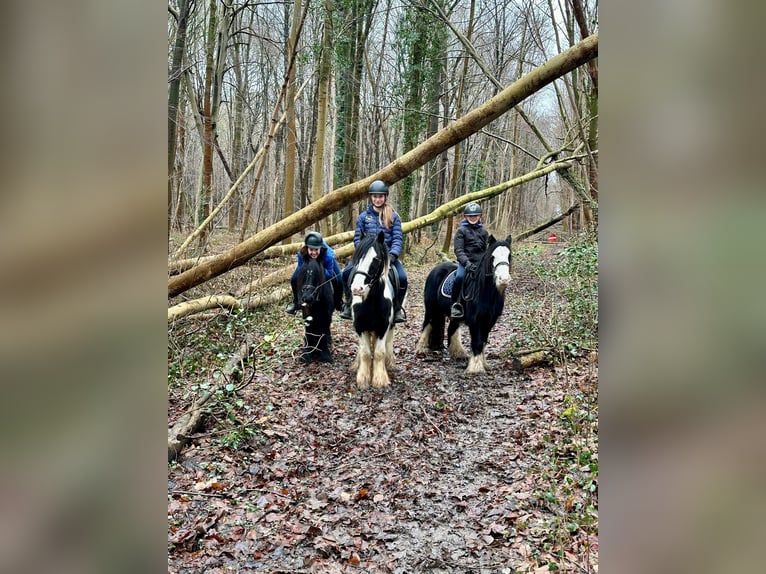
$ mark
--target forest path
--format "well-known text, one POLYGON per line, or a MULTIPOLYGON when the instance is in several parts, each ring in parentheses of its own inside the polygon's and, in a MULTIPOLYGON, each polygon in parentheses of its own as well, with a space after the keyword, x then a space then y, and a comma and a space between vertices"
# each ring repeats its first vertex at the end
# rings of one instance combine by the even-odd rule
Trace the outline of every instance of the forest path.
MULTIPOLYGON (((422 319, 422 288, 429 268, 411 268, 407 323, 395 326, 396 363, 390 388, 356 391, 351 366, 358 342, 350 322, 333 317, 334 363, 299 366, 288 349, 275 350, 268 372, 248 372, 254 382, 239 393, 252 414, 235 448, 225 445, 215 427, 227 428, 224 420, 209 422, 207 429, 169 470, 169 572, 287 572, 494 573, 540 571, 552 562, 562 571, 597 572, 597 490, 588 477, 597 457, 596 425, 575 425, 566 413, 575 395, 585 398, 597 420, 597 368, 585 362, 564 367, 539 367, 520 373, 512 371, 509 342, 522 340, 513 320, 514 301, 535 289, 534 278, 515 275, 503 314, 491 334, 486 353, 491 371, 485 375, 465 375, 465 362, 452 361, 445 353, 419 357, 414 354, 422 319)), ((287 329, 301 330, 298 320, 284 314, 276 319, 287 329)))

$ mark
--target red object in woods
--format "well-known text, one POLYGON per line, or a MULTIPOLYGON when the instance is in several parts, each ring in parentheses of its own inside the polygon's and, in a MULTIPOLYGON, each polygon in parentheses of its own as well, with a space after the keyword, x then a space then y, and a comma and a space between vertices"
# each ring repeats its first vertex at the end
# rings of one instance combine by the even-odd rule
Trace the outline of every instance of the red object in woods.
POLYGON ((554 233, 550 233, 548 236, 548 241, 551 242, 556 242, 557 238, 556 234, 554 233))

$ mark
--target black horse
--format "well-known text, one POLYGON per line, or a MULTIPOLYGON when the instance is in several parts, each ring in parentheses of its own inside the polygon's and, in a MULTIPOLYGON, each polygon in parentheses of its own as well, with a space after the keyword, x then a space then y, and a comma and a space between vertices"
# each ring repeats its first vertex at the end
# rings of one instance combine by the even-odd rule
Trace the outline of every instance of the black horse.
POLYGON ((318 259, 307 257, 300 269, 296 280, 299 306, 305 323, 305 346, 301 350, 300 362, 309 363, 313 361, 324 362, 332 362, 330 347, 331 339, 330 328, 333 310, 335 306, 332 280, 326 277, 322 266, 318 259))
MULTIPOLYGON (((464 316, 459 319, 451 319, 447 331, 450 355, 455 359, 469 358, 467 373, 484 373, 488 368, 484 355, 484 350, 489 334, 504 309, 504 293, 510 282, 511 252, 511 236, 500 242, 490 235, 487 249, 477 264, 473 273, 467 271, 463 286, 463 296, 464 316), (472 356, 468 357, 461 342, 459 326, 464 322, 470 331, 472 356)), ((458 268, 455 263, 441 263, 431 270, 427 278, 424 290, 425 315, 420 339, 415 352, 420 354, 443 349, 443 343, 445 319, 450 316, 451 298, 442 288, 448 276, 458 268)))
POLYGON ((353 259, 353 272, 349 279, 352 296, 352 306, 353 326, 359 337, 358 353, 352 368, 357 370, 356 382, 359 388, 388 386, 390 382, 387 368, 394 368, 393 340, 394 322, 393 287, 389 278, 389 253, 385 244, 383 232, 376 235, 363 236, 356 250, 353 259))

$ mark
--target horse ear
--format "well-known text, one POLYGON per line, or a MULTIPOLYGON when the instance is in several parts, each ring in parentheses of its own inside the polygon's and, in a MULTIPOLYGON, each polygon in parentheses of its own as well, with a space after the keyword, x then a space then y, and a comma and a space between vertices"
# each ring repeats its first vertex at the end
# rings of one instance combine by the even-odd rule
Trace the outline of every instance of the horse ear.
POLYGON ((490 235, 488 241, 488 246, 490 246, 494 244, 497 241, 494 235, 490 235))
POLYGON ((509 248, 512 244, 512 235, 510 234, 506 237, 505 242, 507 242, 509 246, 509 248))
POLYGON ((383 232, 384 231, 379 231, 377 238, 377 241, 381 243, 385 243, 385 236, 383 232))

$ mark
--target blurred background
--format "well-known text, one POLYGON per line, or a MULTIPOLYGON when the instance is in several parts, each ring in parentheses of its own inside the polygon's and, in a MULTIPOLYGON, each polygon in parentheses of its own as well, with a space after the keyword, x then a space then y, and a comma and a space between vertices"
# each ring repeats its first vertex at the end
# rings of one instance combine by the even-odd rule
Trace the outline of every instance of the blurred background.
MULTIPOLYGON (((164 566, 166 529, 165 370, 167 246, 166 155, 167 81, 167 7, 148 2, 47 2, 9 4, 2 24, 5 126, 1 159, 5 183, 0 202, 0 329, 3 376, 2 439, 4 470, 0 478, 0 570, 48 572, 144 571, 164 566)), ((728 2, 670 0, 656 3, 611 3, 600 14, 600 274, 601 285, 600 370, 601 455, 600 562, 605 571, 729 572, 756 569, 764 527, 758 519, 764 509, 764 387, 758 374, 765 338, 764 202, 759 165, 764 120, 760 100, 763 65, 755 45, 763 8, 728 2)))

